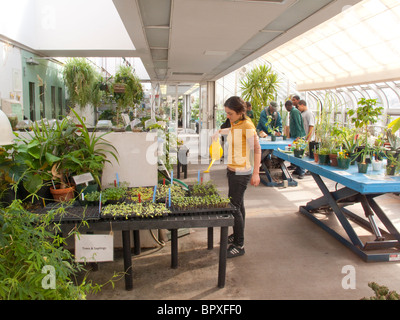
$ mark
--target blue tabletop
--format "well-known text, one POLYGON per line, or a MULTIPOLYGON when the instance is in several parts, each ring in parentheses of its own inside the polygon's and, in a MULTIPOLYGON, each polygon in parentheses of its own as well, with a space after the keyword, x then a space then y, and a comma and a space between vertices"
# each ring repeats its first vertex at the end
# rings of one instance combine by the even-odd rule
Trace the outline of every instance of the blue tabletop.
POLYGON ((294 139, 289 139, 285 140, 284 141, 282 137, 277 137, 276 141, 271 141, 271 137, 267 137, 265 138, 261 138, 259 139, 260 145, 262 150, 277 150, 278 148, 284 150, 286 146, 290 145, 288 144, 293 144, 294 139))
POLYGON ((366 174, 358 173, 358 169, 357 165, 352 165, 347 170, 336 167, 332 167, 328 165, 321 165, 306 156, 303 159, 297 158, 290 154, 274 150, 273 154, 282 159, 290 162, 295 165, 297 165, 314 173, 339 183, 363 194, 400 192, 400 176, 385 176, 385 169, 378 171, 372 171, 372 166, 370 165, 366 174))

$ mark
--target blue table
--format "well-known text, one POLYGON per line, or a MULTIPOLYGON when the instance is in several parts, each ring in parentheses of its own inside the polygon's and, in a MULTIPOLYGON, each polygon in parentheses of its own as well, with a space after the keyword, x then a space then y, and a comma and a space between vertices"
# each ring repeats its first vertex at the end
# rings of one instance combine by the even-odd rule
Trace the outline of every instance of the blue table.
POLYGON ((310 171, 323 196, 317 199, 309 201, 306 205, 300 207, 300 212, 317 224, 366 261, 400 261, 400 234, 388 217, 376 202, 374 198, 383 194, 400 192, 400 176, 385 176, 384 170, 374 173, 371 167, 366 174, 359 173, 356 165, 351 166, 348 170, 317 164, 313 160, 306 158, 301 159, 280 151, 273 151, 274 155, 285 161, 289 161, 310 171), (334 213, 348 237, 348 240, 315 216, 322 211, 328 214, 334 213), (350 222, 351 220, 370 232, 372 237, 366 241, 362 241, 355 231, 350 222), (345 207, 360 202, 367 220, 353 213, 345 207), (344 187, 330 192, 321 177, 333 180, 344 187), (377 224, 376 219, 380 220, 387 230, 380 229, 377 224))
POLYGON ((293 143, 294 139, 289 139, 285 140, 281 137, 277 137, 277 141, 271 141, 269 136, 266 138, 260 138, 259 140, 262 151, 261 162, 261 167, 265 174, 260 173, 260 180, 263 184, 267 186, 278 187, 282 187, 284 184, 284 180, 288 180, 288 186, 297 186, 297 181, 294 180, 291 174, 287 168, 283 160, 279 158, 273 156, 273 151, 278 149, 285 150, 285 147, 293 143), (271 174, 270 170, 274 168, 279 168, 282 172, 282 182, 278 182, 274 180, 271 174))

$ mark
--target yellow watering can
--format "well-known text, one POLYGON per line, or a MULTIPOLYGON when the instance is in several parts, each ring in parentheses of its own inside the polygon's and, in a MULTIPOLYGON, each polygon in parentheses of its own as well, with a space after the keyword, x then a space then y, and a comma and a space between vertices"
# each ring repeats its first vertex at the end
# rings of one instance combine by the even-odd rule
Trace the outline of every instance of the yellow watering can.
POLYGON ((223 154, 223 150, 218 140, 217 141, 213 141, 209 149, 209 152, 211 156, 211 162, 209 166, 206 171, 203 172, 208 174, 209 170, 215 161, 220 159, 221 158, 223 154))

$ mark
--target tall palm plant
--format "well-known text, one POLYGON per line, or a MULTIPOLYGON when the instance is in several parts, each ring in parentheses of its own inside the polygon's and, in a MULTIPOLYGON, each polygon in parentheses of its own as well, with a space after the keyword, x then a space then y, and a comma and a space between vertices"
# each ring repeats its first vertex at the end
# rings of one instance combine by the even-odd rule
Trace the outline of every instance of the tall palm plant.
POLYGON ((254 114, 253 122, 256 126, 258 122, 263 107, 267 106, 270 101, 274 99, 275 95, 277 92, 280 81, 277 73, 273 72, 272 68, 266 65, 261 65, 248 72, 245 76, 245 78, 240 80, 240 88, 242 91, 242 97, 245 101, 249 101, 252 105, 254 114))

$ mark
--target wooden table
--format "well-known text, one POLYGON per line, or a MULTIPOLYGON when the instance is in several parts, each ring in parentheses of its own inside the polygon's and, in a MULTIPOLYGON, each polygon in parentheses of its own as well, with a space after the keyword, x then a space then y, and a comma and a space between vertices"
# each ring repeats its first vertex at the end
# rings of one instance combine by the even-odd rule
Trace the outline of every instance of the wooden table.
POLYGON ((317 199, 309 201, 306 205, 300 207, 300 212, 310 219, 366 261, 400 261, 400 234, 389 218, 377 203, 374 198, 384 194, 400 192, 400 176, 385 176, 383 168, 380 172, 373 172, 371 167, 366 174, 358 173, 357 165, 353 165, 347 170, 316 163, 312 160, 307 158, 300 159, 284 152, 274 151, 273 154, 281 159, 302 167, 310 171, 323 196, 317 199), (316 215, 321 211, 334 214, 345 232, 343 236, 328 226, 322 219, 318 219, 316 215), (363 241, 352 226, 351 221, 359 225, 371 233, 370 239, 363 241), (345 207, 360 202, 367 220, 350 211, 345 207), (343 187, 330 192, 322 177, 332 180, 343 187), (380 220, 387 230, 378 227, 376 219, 380 220))

